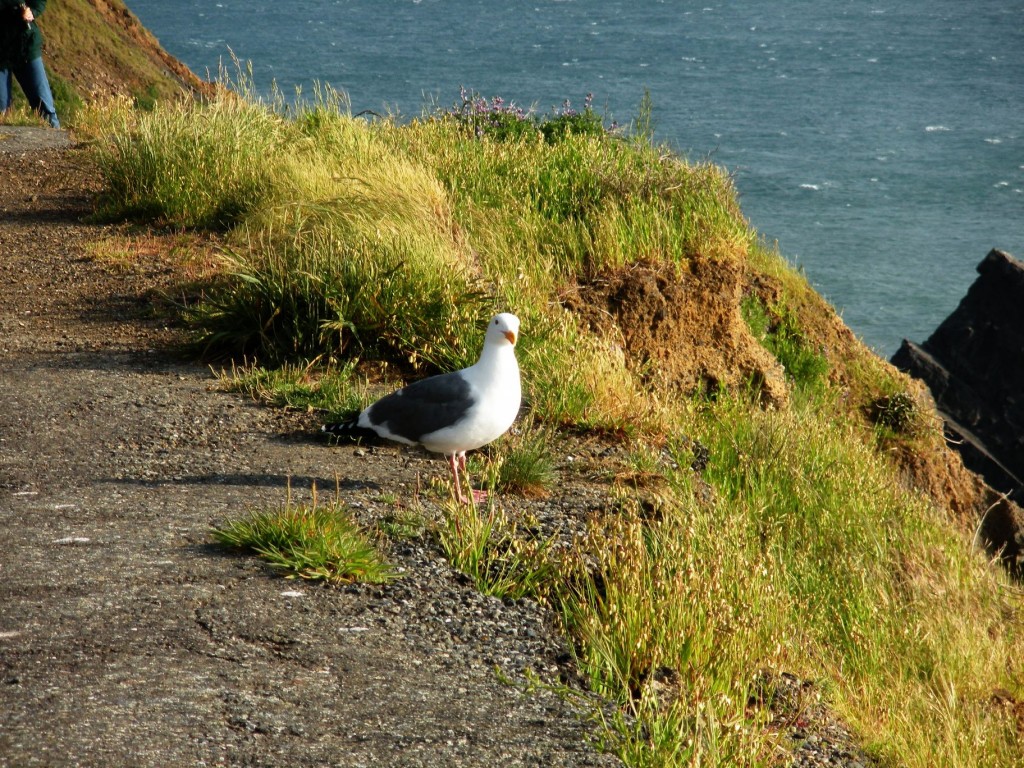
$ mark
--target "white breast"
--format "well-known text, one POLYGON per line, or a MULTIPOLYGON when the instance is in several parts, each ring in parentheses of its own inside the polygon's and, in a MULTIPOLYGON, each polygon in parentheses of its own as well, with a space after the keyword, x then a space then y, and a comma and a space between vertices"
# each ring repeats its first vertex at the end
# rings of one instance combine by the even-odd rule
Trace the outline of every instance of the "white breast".
POLYGON ((479 448, 498 438, 510 428, 518 414, 521 404, 521 390, 520 375, 513 349, 510 345, 499 350, 496 354, 483 356, 477 364, 461 372, 469 384, 475 401, 465 416, 456 423, 422 437, 421 442, 430 451, 448 454, 459 453, 479 448))

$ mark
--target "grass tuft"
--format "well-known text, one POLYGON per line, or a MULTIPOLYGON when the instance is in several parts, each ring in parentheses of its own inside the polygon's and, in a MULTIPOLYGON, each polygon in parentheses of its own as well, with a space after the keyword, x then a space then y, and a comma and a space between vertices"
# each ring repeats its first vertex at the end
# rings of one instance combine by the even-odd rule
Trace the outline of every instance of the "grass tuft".
POLYGON ((492 504, 483 509, 474 504, 449 503, 444 508, 444 518, 436 530, 437 539, 452 565, 471 579, 482 593, 505 599, 542 596, 550 581, 554 569, 549 556, 552 545, 551 541, 520 532, 518 526, 492 504))
POLYGON ((303 410, 328 405, 339 413, 347 413, 361 408, 364 404, 363 388, 353 382, 356 361, 351 361, 341 367, 324 369, 310 365, 293 365, 287 364, 271 369, 249 363, 238 364, 232 363, 230 371, 224 370, 219 373, 221 385, 226 391, 242 393, 257 401, 276 407, 292 408, 303 410))
POLYGON ((880 427, 887 429, 899 434, 913 435, 922 431, 922 418, 919 407, 912 395, 906 392, 898 392, 891 395, 884 395, 877 398, 870 404, 868 411, 869 418, 880 427))
POLYGON ((338 501, 322 507, 315 500, 309 505, 298 505, 288 501, 280 510, 269 512, 255 512, 213 530, 214 539, 226 546, 253 551, 273 567, 292 577, 337 583, 358 582, 383 583, 396 578, 396 572, 384 559, 373 543, 338 501))
POLYGON ((491 485, 501 492, 514 493, 530 498, 541 498, 547 496, 556 479, 556 473, 554 463, 548 443, 548 436, 545 430, 529 420, 518 425, 517 433, 506 439, 500 461, 495 464, 495 476, 491 485))
POLYGON ((412 510, 397 508, 385 514, 377 525, 378 529, 390 539, 397 541, 417 540, 424 536, 428 528, 427 521, 422 513, 412 510))

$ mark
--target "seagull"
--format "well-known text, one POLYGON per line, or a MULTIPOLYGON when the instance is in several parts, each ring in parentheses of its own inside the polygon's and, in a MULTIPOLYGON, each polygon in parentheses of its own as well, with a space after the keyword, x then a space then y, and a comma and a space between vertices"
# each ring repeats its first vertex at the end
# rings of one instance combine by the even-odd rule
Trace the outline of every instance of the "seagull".
MULTIPOLYGON (((418 445, 429 451, 445 455, 453 479, 456 499, 461 503, 468 503, 460 485, 459 469, 466 474, 466 452, 482 447, 504 434, 513 424, 521 406, 521 385, 519 369, 514 350, 519 335, 520 321, 514 314, 502 313, 490 319, 479 360, 470 367, 416 381, 378 400, 348 421, 323 425, 322 432, 349 438, 378 437, 409 445, 418 445)), ((473 502, 481 501, 487 497, 485 492, 473 490, 470 485, 473 502)))

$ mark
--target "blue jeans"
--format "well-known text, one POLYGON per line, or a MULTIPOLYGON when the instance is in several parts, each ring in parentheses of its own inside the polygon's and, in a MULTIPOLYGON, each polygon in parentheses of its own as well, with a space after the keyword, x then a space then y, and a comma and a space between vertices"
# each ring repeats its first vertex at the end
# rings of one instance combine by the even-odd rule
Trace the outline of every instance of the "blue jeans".
POLYGON ((0 70, 0 114, 10 108, 13 99, 12 86, 12 79, 16 78, 25 94, 30 106, 46 119, 53 128, 61 128, 55 111, 54 102, 41 56, 22 65, 16 66, 9 70, 0 70))

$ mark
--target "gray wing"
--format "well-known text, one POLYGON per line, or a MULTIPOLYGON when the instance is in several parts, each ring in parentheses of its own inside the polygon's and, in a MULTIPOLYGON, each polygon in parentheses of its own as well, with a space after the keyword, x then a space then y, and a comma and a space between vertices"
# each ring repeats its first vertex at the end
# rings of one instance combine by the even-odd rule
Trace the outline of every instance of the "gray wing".
POLYGON ((457 371, 423 379, 407 386, 377 401, 365 411, 369 421, 374 427, 382 427, 394 434, 418 443, 425 435, 456 424, 463 419, 476 402, 468 383, 457 371))

